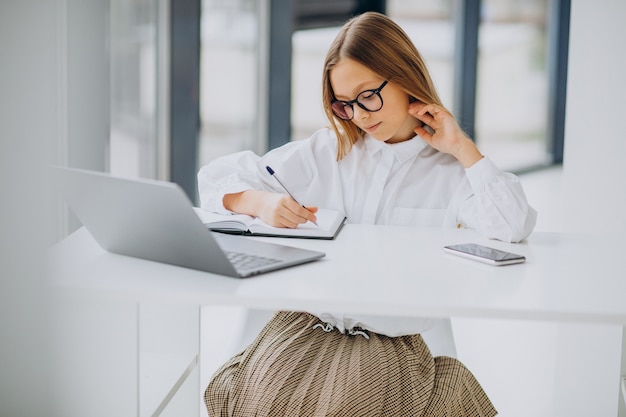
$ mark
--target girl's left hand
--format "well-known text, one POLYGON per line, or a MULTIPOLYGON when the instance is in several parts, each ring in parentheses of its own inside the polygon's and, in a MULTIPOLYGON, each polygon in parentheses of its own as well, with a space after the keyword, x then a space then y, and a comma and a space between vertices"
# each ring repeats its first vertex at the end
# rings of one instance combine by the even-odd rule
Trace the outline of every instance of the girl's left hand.
POLYGON ((409 111, 411 115, 430 127, 434 132, 432 134, 422 126, 418 126, 414 130, 425 142, 439 151, 450 154, 456 157, 461 163, 466 168, 471 166, 483 157, 482 156, 472 141, 464 133, 452 115, 444 108, 440 106, 432 104, 426 104, 418 101, 410 104, 409 111))

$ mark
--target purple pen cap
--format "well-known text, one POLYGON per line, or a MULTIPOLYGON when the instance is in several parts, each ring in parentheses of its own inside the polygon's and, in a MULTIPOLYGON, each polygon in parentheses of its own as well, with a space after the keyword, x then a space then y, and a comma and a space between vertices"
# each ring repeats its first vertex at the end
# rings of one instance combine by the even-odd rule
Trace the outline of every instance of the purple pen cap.
POLYGON ((269 175, 274 175, 274 171, 273 170, 270 166, 266 166, 266 170, 271 174, 269 175))

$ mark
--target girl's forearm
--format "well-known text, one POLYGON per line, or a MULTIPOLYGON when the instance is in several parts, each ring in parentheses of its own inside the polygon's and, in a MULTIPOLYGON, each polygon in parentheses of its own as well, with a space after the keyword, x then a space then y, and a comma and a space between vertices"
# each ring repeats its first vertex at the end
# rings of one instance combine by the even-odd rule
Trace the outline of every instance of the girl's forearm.
POLYGON ((236 213, 245 214, 256 217, 259 217, 258 211, 262 198, 265 193, 263 191, 253 190, 247 190, 242 192, 224 195, 223 200, 223 204, 225 208, 236 213))

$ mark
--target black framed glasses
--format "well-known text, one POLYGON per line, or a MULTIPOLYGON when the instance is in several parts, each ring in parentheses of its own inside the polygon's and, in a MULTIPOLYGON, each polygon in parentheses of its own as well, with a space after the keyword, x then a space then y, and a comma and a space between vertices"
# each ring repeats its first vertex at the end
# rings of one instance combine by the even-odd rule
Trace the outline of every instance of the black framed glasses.
POLYGON ((331 107, 334 114, 338 117, 344 120, 351 120, 354 116, 354 112, 353 105, 356 104, 361 108, 369 112, 375 112, 380 110, 383 105, 383 101, 380 92, 387 84, 389 80, 385 80, 379 87, 375 89, 365 90, 359 93, 355 99, 350 101, 345 101, 334 99, 331 103, 331 107))

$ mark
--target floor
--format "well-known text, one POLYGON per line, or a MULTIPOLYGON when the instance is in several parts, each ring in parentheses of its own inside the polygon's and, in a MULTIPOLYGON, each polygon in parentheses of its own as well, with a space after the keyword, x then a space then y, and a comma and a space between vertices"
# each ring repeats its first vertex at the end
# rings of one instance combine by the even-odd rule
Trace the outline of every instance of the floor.
MULTIPOLYGON (((557 323, 547 322, 453 318, 452 322, 459 357, 475 375, 502 416, 511 417, 533 416, 538 417, 553 417, 554 366, 557 323)), ((252 328, 262 326, 265 315, 257 316, 257 324, 253 323, 255 317, 240 308, 210 307, 203 311, 203 327, 211 329, 210 337, 204 332, 206 338, 202 340, 201 386, 206 386, 214 370, 235 352, 246 344, 248 338, 256 331, 242 329, 242 323, 250 323, 252 328)), ((561 180, 561 167, 556 167, 521 176, 529 202, 540 213, 535 231, 558 231, 559 210, 558 206, 561 180)))

